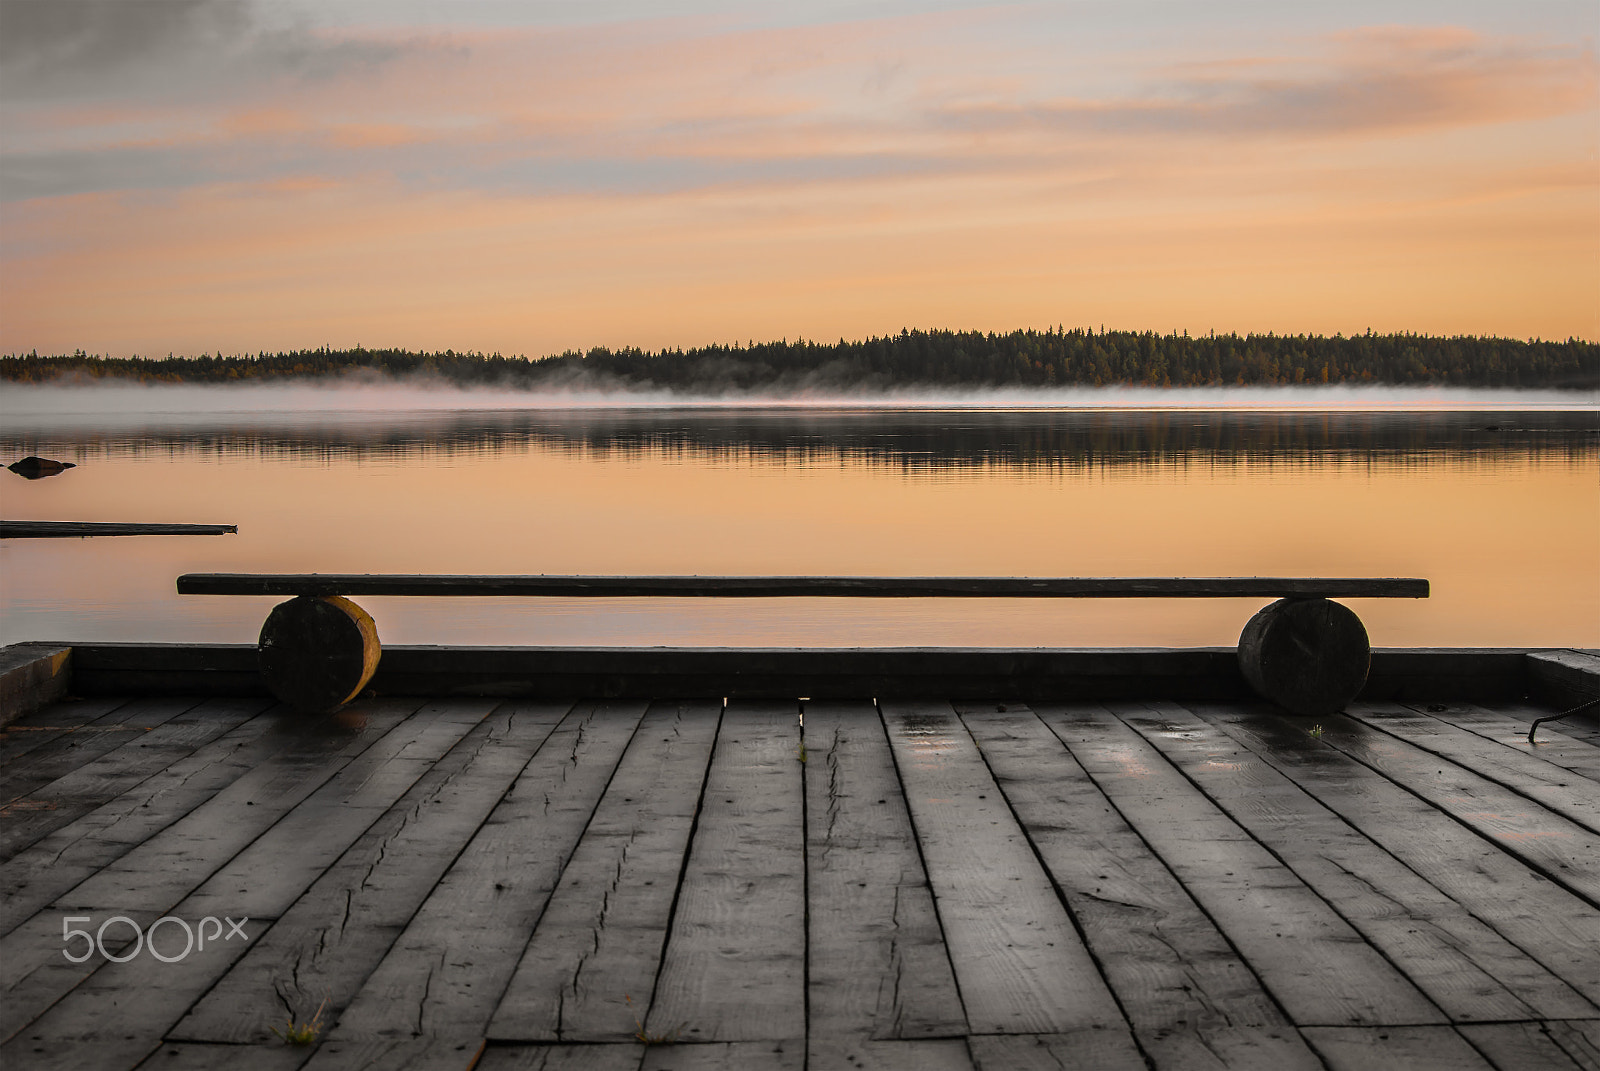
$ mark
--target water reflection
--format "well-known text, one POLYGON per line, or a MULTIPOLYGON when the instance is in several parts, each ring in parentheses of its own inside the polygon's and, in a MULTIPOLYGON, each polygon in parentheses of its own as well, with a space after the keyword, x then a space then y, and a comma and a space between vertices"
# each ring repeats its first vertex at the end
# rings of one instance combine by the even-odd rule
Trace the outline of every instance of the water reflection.
POLYGON ((321 462, 401 462, 539 452, 582 459, 660 459, 778 467, 835 466, 841 463, 914 473, 994 469, 1068 472, 1108 466, 1205 462, 1292 461, 1327 463, 1397 459, 1590 460, 1600 456, 1600 415, 1592 411, 1478 412, 1177 412, 1037 411, 1033 412, 685 411, 486 411, 396 413, 228 414, 209 419, 118 419, 114 425, 51 427, 47 420, 0 433, 0 454, 61 453, 79 458, 195 455, 321 462))

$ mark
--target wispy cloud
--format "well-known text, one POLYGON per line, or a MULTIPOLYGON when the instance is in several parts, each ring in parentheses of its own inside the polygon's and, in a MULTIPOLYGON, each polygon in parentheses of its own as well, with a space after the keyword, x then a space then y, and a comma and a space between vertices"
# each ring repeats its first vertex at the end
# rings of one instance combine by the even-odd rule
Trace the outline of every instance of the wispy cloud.
MULTIPOLYGON (((963 31, 975 20, 1015 19, 1015 12, 961 13, 825 25, 739 30, 697 19, 379 40, 317 36, 304 27, 262 28, 239 5, 190 0, 181 4, 68 0, 82 17, 75 30, 55 13, 7 34, 8 77, 33 88, 10 108, 2 193, 9 199, 294 176, 384 174, 410 184, 544 193, 607 189, 623 192, 1016 168, 1086 150, 1086 139, 1346 138, 1524 120, 1595 110, 1597 67, 1592 48, 1493 37, 1451 27, 1364 27, 1264 53, 1155 62, 1128 89, 1068 92, 1037 63, 1019 65, 1028 77, 962 65, 963 31), (126 93, 119 80, 166 80, 178 103, 126 93), (226 69, 232 87, 221 95, 195 91, 226 69), (251 71, 268 81, 240 89, 251 71)), ((1054 43, 1016 41, 1020 54, 1054 43)))
POLYGON ((1533 119, 1595 110, 1600 71, 1592 48, 1492 39, 1454 27, 1372 27, 1335 35, 1295 54, 1228 58, 1175 65, 1169 78, 1155 80, 1146 92, 1132 97, 1004 102, 943 109, 943 120, 960 129, 1009 132, 1041 130, 1053 133, 1159 134, 1205 138, 1227 135, 1286 137, 1360 136, 1533 119))
MULTIPOLYGON (((770 335, 864 333, 908 325, 1009 327, 1086 316, 1130 326, 1491 329, 1500 308, 1520 326, 1566 308, 1548 334, 1595 323, 1599 79, 1593 45, 1569 27, 1414 24, 1261 24, 1257 5, 1210 35, 1162 29, 1171 4, 954 7, 897 0, 882 17, 777 19, 711 0, 687 17, 640 16, 628 0, 585 22, 577 5, 530 25, 364 25, 356 2, 337 25, 308 21, 302 9, 207 0, 0 0, 0 265, 8 301, 0 348, 58 334, 67 348, 124 332, 165 353, 174 331, 212 349, 229 323, 239 346, 385 342, 534 352, 588 344, 673 344, 770 335), (1426 288, 1439 318, 1406 320, 1399 308, 1426 288), (1351 317, 1293 318, 1334 301, 1351 317)), ((421 1, 392 11, 451 12, 421 1)))
POLYGON ((0 6, 0 89, 11 102, 82 100, 110 97, 177 99, 200 93, 233 97, 258 90, 260 81, 285 77, 322 78, 376 66, 394 54, 394 45, 352 38, 331 39, 315 34, 305 22, 263 19, 261 7, 237 0, 12 0, 0 6))

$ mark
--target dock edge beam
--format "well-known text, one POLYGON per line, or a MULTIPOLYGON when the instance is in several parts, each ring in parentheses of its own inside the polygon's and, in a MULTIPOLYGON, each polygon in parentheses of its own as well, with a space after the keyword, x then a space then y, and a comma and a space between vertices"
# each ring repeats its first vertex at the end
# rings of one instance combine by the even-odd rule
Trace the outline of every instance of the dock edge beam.
POLYGON ((48 643, 20 643, 0 649, 0 728, 68 695, 72 677, 72 646, 48 643))

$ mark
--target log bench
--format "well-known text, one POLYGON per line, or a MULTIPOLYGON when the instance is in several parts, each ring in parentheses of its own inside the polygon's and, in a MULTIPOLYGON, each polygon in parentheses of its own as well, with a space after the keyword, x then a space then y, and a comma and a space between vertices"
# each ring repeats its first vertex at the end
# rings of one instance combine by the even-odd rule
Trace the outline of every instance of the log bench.
POLYGON ((375 672, 381 653, 375 623, 350 596, 736 597, 1007 598, 1275 598, 1244 626, 1238 646, 1240 672, 1259 695, 1296 714, 1325 715, 1343 709, 1366 684, 1371 648, 1360 618, 1334 598, 1427 598, 1428 580, 1407 578, 1259 578, 773 577, 478 575, 254 574, 202 573, 178 577, 179 594, 289 596, 269 613, 259 639, 260 667, 268 687, 284 702, 311 711, 333 711, 358 696, 375 672))

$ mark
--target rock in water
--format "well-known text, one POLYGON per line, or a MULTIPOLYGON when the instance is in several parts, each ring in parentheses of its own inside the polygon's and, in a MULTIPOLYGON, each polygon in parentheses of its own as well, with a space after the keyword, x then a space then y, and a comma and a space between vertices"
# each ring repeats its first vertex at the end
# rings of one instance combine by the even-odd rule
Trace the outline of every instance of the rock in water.
POLYGON ((57 461, 30 455, 8 466, 11 471, 28 479, 37 479, 58 474, 69 468, 76 467, 75 463, 57 461))

